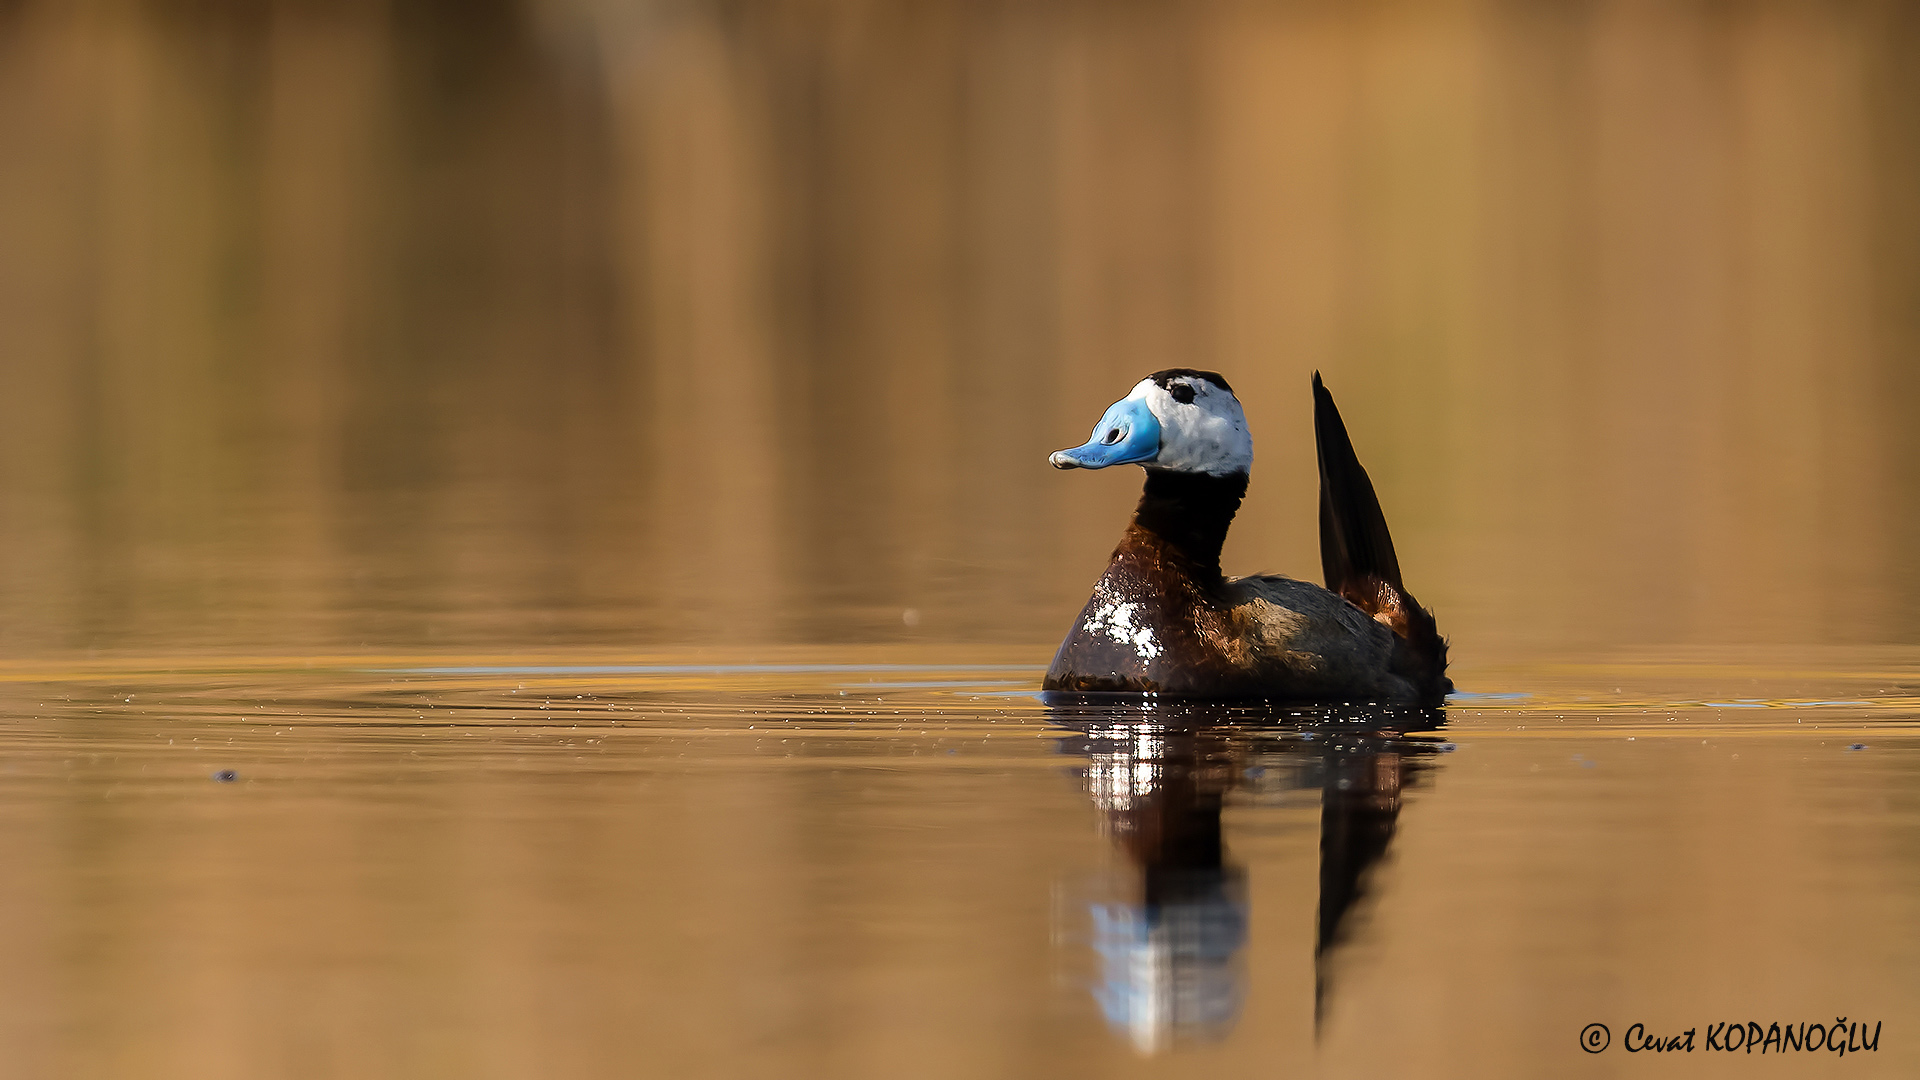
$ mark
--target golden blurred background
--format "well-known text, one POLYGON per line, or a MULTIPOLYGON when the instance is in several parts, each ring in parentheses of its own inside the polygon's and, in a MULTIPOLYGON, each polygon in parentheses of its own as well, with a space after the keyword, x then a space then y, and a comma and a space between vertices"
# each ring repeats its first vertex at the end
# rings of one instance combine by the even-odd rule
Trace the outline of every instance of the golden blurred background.
MULTIPOLYGON (((1584 1023, 1885 1018, 1887 1066, 1911 1075, 1920 884, 1911 741, 1920 599, 1920 6, 1901 0, 1193 0, 0 0, 0 794, 0 1076, 723 1076, 1610 1075, 1626 1067, 1574 1049, 1584 1023), (1144 373, 1171 365, 1220 369, 1246 401, 1260 455, 1227 568, 1319 574, 1308 375, 1323 371, 1383 498, 1411 589, 1438 610, 1464 690, 1534 692, 1455 700, 1443 756, 1401 772, 1402 749, 1311 762, 1254 745, 1169 751, 1150 728, 1101 744, 1045 715, 1028 691, 1120 535, 1140 474, 1048 469, 1144 373), (1245 950, 1214 958, 1246 1006, 1227 1043, 1149 1064, 1059 967, 1096 960, 1073 883, 1170 863, 1128 837, 1184 821, 1246 928, 1245 950), (1368 896, 1331 928, 1326 895, 1368 896), (609 652, 682 666, 586 666, 609 652), (1604 652, 1636 663, 1527 666, 1604 652)), ((1752 1062, 1689 1060, 1688 1075, 1745 1075, 1752 1062)))
POLYGON ((1307 375, 1323 370, 1384 499, 1410 585, 1439 615, 1465 668, 1491 655, 1674 643, 1920 641, 1916 408, 1920 400, 1920 9, 1906 3, 1124 2, 901 0, 91 0, 5 0, 0 16, 0 643, 9 656, 86 650, 719 646, 907 641, 1031 645, 1038 664, 1076 612, 1129 511, 1138 473, 1057 475, 1044 464, 1148 370, 1190 365, 1224 371, 1247 403, 1260 453, 1251 496, 1226 554, 1229 568, 1318 576, 1307 375))

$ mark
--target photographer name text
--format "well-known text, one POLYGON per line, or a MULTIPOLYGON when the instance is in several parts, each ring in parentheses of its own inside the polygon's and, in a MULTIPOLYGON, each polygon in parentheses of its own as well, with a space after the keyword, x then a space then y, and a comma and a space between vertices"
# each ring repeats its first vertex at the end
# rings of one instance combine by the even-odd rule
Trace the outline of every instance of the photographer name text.
MULTIPOLYGON (((1839 1056, 1878 1051, 1882 1021, 1873 1021, 1870 1032, 1867 1023, 1840 1016, 1831 1024, 1820 1022, 1789 1023, 1723 1022, 1676 1031, 1651 1029, 1638 1021, 1625 1029, 1618 1045, 1628 1053, 1692 1053, 1697 1050, 1752 1053, 1829 1052, 1839 1056)), ((1606 1051, 1613 1043, 1611 1032, 1606 1024, 1590 1023, 1580 1031, 1580 1047, 1591 1055, 1606 1051)))

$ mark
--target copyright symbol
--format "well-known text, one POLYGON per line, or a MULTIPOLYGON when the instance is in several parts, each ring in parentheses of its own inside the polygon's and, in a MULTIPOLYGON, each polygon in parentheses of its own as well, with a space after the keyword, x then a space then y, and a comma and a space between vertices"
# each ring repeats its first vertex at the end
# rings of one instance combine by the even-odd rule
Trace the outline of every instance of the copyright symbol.
POLYGON ((1592 1023, 1582 1029, 1580 1036, 1580 1045, 1587 1053, 1596 1054, 1606 1050, 1610 1043, 1610 1031, 1604 1024, 1592 1023))

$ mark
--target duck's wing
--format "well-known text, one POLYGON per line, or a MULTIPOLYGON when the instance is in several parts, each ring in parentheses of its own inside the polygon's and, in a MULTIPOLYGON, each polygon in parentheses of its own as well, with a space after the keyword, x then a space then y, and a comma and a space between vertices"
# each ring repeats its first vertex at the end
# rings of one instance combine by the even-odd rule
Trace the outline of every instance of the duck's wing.
POLYGON ((1231 627, 1225 636, 1245 653, 1233 658, 1243 669, 1259 673, 1261 681, 1276 688, 1276 695, 1305 699, 1410 703, 1422 699, 1417 687, 1396 670, 1396 655, 1401 647, 1391 629, 1340 596, 1311 583, 1285 577, 1263 575, 1229 580, 1225 585, 1231 627))
POLYGON ((1315 433, 1320 476, 1319 520, 1323 569, 1328 590, 1348 600, 1391 629, 1401 642, 1395 667, 1422 689, 1422 698, 1437 701, 1452 689, 1445 675, 1447 647, 1430 612, 1421 606, 1404 586, 1390 533, 1370 478, 1358 460, 1340 414, 1316 371, 1312 381, 1315 404, 1315 433))

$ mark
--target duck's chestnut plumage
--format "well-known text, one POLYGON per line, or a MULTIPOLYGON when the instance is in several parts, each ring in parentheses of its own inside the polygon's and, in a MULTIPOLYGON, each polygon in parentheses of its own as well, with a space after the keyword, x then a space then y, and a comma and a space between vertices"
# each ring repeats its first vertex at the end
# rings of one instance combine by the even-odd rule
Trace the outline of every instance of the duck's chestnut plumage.
POLYGON ((1043 687, 1049 691, 1150 693, 1193 697, 1437 704, 1452 688, 1445 674, 1447 649, 1431 615, 1405 588, 1378 499, 1318 373, 1312 379, 1321 488, 1319 513, 1325 587, 1281 576, 1224 577, 1218 561, 1228 528, 1246 492, 1253 452, 1240 404, 1225 379, 1213 372, 1171 368, 1146 378, 1104 415, 1087 444, 1051 456, 1059 468, 1098 468, 1127 463, 1143 464, 1148 477, 1134 518, 1048 671, 1043 687))

